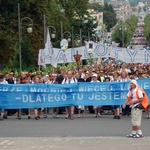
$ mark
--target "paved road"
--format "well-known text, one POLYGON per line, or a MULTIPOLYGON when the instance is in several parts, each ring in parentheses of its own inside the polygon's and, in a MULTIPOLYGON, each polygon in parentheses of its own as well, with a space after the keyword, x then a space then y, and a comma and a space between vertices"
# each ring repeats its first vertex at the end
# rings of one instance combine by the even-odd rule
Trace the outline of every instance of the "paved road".
MULTIPOLYGON (((27 119, 27 116, 23 116, 21 120, 16 119, 16 116, 9 117, 7 120, 1 121, 0 122, 0 137, 95 137, 104 136, 123 137, 127 134, 130 133, 131 129, 130 116, 123 116, 120 120, 116 119, 113 119, 113 115, 103 115, 99 118, 93 118, 93 114, 88 114, 87 113, 86 118, 77 118, 77 115, 75 115, 75 120, 65 119, 65 115, 60 115, 60 119, 53 119, 51 113, 46 119, 41 116, 41 119, 37 120, 35 120, 33 116, 32 116, 31 120, 27 119)), ((143 113, 142 126, 142 130, 144 135, 146 136, 150 136, 150 119, 146 119, 144 114, 143 113)))
POLYGON ((0 122, 0 150, 30 150, 34 149, 39 150, 43 149, 68 150, 72 149, 75 150, 79 149, 80 150, 89 150, 94 149, 94 150, 107 148, 107 150, 111 149, 120 150, 128 150, 132 149, 141 150, 141 149, 148 150, 150 149, 150 119, 146 119, 144 113, 143 115, 142 130, 145 137, 141 139, 129 139, 124 136, 129 133, 130 133, 131 129, 130 117, 128 116, 122 117, 120 120, 112 119, 114 117, 111 115, 104 115, 99 118, 93 118, 93 114, 87 114, 86 118, 76 118, 72 120, 65 119, 65 115, 60 115, 60 119, 53 119, 50 114, 47 119, 42 118, 36 121, 33 117, 28 121, 27 116, 23 116, 21 120, 16 119, 16 116, 9 117, 8 119, 0 122))

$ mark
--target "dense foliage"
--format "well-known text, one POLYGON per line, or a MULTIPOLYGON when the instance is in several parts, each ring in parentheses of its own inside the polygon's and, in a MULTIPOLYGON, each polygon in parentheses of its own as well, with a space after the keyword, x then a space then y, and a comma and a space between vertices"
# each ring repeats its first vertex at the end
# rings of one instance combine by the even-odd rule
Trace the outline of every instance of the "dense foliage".
MULTIPOLYGON (((60 47, 60 43, 62 35, 65 31, 69 31, 72 35, 79 34, 82 30, 82 37, 86 37, 90 36, 91 38, 98 23, 95 23, 94 19, 90 17, 88 10, 89 6, 88 0, 57 0, 0 0, 0 13, 1 11, 0 18, 0 64, 6 67, 15 69, 19 69, 19 57, 20 53, 18 48, 19 38, 18 33, 19 35, 18 14, 18 2, 20 5, 20 14, 22 26, 22 41, 21 39, 22 68, 23 70, 27 69, 31 69, 37 67, 37 62, 39 49, 45 48, 45 41, 46 33, 44 33, 44 25, 49 26, 50 32, 54 32, 52 26, 56 28, 56 38, 52 40, 54 47, 60 47), (33 22, 33 32, 29 34, 26 30, 31 23, 29 19, 23 19, 27 17, 31 18, 33 22), (63 26, 63 32, 61 32, 61 23, 63 26), (44 20, 44 15, 45 17, 45 23, 44 20)), ((108 30, 115 25, 116 21, 115 14, 112 8, 106 4, 103 8, 104 16, 104 21, 105 25, 108 30)), ((101 11, 100 7, 102 6, 97 6, 97 10, 101 11)), ((69 44, 70 48, 72 45, 72 41, 69 44)))
POLYGON ((145 22, 144 30, 144 34, 149 43, 150 43, 150 15, 148 15, 145 17, 144 24, 145 22))
POLYGON ((117 23, 116 14, 112 7, 112 5, 108 5, 108 3, 105 3, 104 6, 103 6, 96 4, 91 5, 91 8, 95 10, 96 11, 103 12, 103 22, 105 25, 108 32, 109 32, 112 27, 117 23))
POLYGON ((116 42, 117 43, 119 43, 119 46, 123 46, 122 39, 123 37, 124 39, 124 44, 125 46, 128 45, 131 39, 131 36, 132 38, 134 32, 137 26, 138 20, 138 18, 136 16, 132 15, 131 17, 124 22, 121 21, 116 27, 114 31, 112 36, 112 40, 116 42), (123 34, 125 35, 122 35, 122 30, 124 30, 123 34))

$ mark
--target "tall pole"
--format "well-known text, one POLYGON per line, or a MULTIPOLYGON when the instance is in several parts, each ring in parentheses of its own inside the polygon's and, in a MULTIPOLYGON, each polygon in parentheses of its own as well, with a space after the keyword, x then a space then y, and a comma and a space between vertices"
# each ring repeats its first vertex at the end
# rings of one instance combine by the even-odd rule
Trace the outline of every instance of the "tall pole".
MULTIPOLYGON (((44 14, 43 18, 43 22, 44 32, 43 37, 44 35, 44 41, 43 42, 45 47, 46 39, 46 18, 44 14)), ((39 66, 39 72, 40 70, 40 64, 39 66)))
POLYGON ((82 30, 80 28, 80 46, 82 46, 82 30))
POLYGON ((122 45, 124 48, 124 27, 122 23, 122 45))
POLYGON ((72 25, 72 48, 74 48, 74 30, 72 25))
MULTIPOLYGON (((82 30, 80 28, 80 46, 82 46, 82 30)), ((81 64, 82 66, 82 62, 81 60, 81 64)), ((78 68, 79 70, 79 65, 78 68)))
POLYGON ((90 41, 90 32, 88 30, 88 41, 90 41))
POLYGON ((32 32, 32 27, 30 26, 33 26, 33 22, 31 18, 27 17, 25 17, 21 19, 20 14, 20 5, 18 2, 18 23, 19 37, 19 52, 20 60, 19 58, 20 66, 20 73, 22 70, 22 52, 21 48, 22 36, 22 22, 23 20, 28 19, 31 23, 31 25, 30 23, 28 29, 27 27, 27 32, 30 33, 32 32))
POLYGON ((44 45, 45 47, 46 39, 46 18, 44 14, 44 45))
POLYGON ((61 41, 63 38, 63 24, 61 20, 61 41))
POLYGON ((20 14, 20 5, 18 2, 18 22, 19 36, 19 56, 20 70, 20 74, 22 70, 22 61, 21 48, 21 27, 20 14))
POLYGON ((124 47, 124 35, 126 28, 123 23, 123 21, 120 28, 120 29, 122 36, 121 40, 122 39, 121 41, 122 43, 122 47, 124 47))

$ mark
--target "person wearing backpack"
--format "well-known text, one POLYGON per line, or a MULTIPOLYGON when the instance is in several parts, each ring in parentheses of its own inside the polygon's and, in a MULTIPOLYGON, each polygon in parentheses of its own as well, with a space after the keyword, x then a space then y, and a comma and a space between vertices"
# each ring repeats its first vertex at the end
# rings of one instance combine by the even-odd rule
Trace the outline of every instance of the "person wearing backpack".
POLYGON ((121 107, 125 108, 127 103, 129 103, 131 108, 131 115, 132 129, 132 133, 126 136, 128 137, 135 138, 139 138, 143 137, 142 131, 141 130, 141 126, 142 114, 143 110, 147 108, 148 104, 148 97, 144 90, 138 86, 137 81, 135 80, 131 80, 130 85, 130 89, 127 94, 127 98, 123 106, 121 107))

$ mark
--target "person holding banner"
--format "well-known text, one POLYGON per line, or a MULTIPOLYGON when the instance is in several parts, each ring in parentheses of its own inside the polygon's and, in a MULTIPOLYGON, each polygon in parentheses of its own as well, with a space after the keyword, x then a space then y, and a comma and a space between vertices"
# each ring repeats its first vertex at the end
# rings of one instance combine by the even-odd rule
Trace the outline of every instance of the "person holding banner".
MULTIPOLYGON (((61 70, 57 70, 57 74, 56 81, 54 81, 58 84, 61 84, 64 78, 65 71, 62 69, 61 70)), ((58 110, 58 114, 63 114, 65 111, 65 107, 59 107, 58 110)))
MULTIPOLYGON (((81 116, 81 111, 82 113, 82 117, 86 117, 85 116, 85 112, 84 114, 85 110, 84 112, 85 108, 85 107, 81 105, 79 105, 77 106, 78 110, 78 118, 80 118, 81 116)), ((86 82, 84 80, 81 76, 82 73, 80 72, 76 72, 75 74, 75 78, 76 78, 78 82, 86 82)))
MULTIPOLYGON (((114 115, 113 119, 120 119, 120 105, 116 105, 112 106, 114 107, 114 115)), ((119 82, 118 79, 119 75, 118 72, 115 72, 113 75, 113 77, 111 81, 112 82, 119 82)))
POLYGON ((126 136, 128 137, 135 138, 139 138, 143 137, 143 135, 141 129, 141 124, 142 114, 143 110, 147 108, 148 104, 148 97, 144 90, 138 86, 137 81, 135 80, 131 80, 130 85, 130 89, 128 93, 127 94, 127 98, 125 102, 122 107, 125 108, 128 102, 130 104, 131 110, 131 115, 132 129, 132 133, 126 136))
MULTIPOLYGON (((5 112, 4 108, 1 108, 1 105, 0 108, 0 121, 3 121, 4 117, 4 112, 5 112)), ((0 84, 8 84, 8 82, 4 80, 3 81, 4 75, 2 74, 0 74, 0 84)))
MULTIPOLYGON (((35 120, 38 120, 40 117, 41 112, 41 108, 34 108, 34 112, 35 118, 34 116, 35 120)), ((37 76, 36 76, 33 78, 34 84, 42 84, 40 82, 40 78, 37 76)))
MULTIPOLYGON (((70 84, 78 82, 77 81, 75 77, 74 79, 74 73, 72 71, 68 71, 67 76, 67 78, 64 78, 62 82, 62 84, 70 84)), ((74 113, 74 106, 69 106, 67 107, 66 108, 66 119, 68 119, 68 118, 72 120, 74 119, 74 115, 73 117, 74 113)))
MULTIPOLYGON (((95 116, 94 114, 94 118, 99 117, 97 116, 101 116, 100 111, 100 107, 98 106, 93 106, 95 116)), ((93 73, 92 77, 92 81, 90 82, 100 82, 98 79, 98 75, 95 73, 93 73)))

